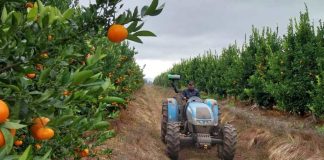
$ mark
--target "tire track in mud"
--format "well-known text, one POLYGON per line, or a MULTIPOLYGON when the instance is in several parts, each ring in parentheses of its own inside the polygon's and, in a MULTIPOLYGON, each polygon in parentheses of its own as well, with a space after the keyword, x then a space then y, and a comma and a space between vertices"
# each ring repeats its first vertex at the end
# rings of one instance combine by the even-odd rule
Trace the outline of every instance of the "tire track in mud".
MULTIPOLYGON (((136 99, 130 103, 127 109, 122 111, 119 119, 115 120, 111 122, 117 132, 117 136, 106 141, 103 145, 96 148, 97 152, 108 148, 114 149, 112 155, 102 155, 97 158, 101 159, 122 160, 169 160, 165 153, 165 147, 160 138, 160 130, 161 108, 163 98, 176 96, 172 90, 149 85, 146 85, 132 96, 136 99)), ((284 129, 280 132, 271 130, 271 127, 267 127, 268 124, 263 125, 258 123, 253 123, 259 120, 246 110, 234 107, 229 107, 228 102, 222 101, 220 105, 222 113, 222 122, 228 122, 234 125, 238 132, 238 139, 237 148, 234 160, 265 160, 269 159, 276 160, 297 160, 301 159, 314 160, 324 160, 324 156, 323 152, 324 148, 324 138, 305 134, 293 133, 284 129), (247 114, 249 116, 241 116, 247 114)), ((178 160, 217 160, 217 147, 207 150, 196 149, 194 146, 184 146, 181 150, 178 160)))

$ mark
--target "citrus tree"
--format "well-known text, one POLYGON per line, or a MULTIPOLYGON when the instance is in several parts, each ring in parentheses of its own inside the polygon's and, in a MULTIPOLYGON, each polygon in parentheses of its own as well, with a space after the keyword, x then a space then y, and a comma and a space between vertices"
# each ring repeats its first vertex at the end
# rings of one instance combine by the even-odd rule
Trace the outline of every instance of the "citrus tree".
POLYGON ((116 117, 119 107, 126 107, 132 92, 143 85, 143 73, 134 60, 135 51, 129 47, 127 43, 119 43, 127 39, 142 43, 139 36, 155 36, 152 32, 141 29, 144 24, 142 19, 146 16, 155 16, 162 12, 163 6, 158 7, 158 0, 153 0, 149 6, 144 6, 139 14, 138 8, 117 13, 117 9, 121 9, 123 5, 120 0, 110 1, 106 0, 100 1, 87 7, 80 7, 76 1, 65 1, 59 4, 55 1, 46 1, 28 2, 22 0, 6 1, 0 3, 1 10, 0 33, 0 105, 1 109, 0 116, 0 158, 12 158, 31 159, 31 157, 43 159, 49 158, 60 159, 64 157, 75 157, 96 156, 90 149, 100 144, 115 134, 113 130, 109 130, 107 119, 116 117))
MULTIPOLYGON (((269 28, 265 28, 260 31, 253 27, 252 34, 240 49, 235 44, 223 49, 221 54, 213 53, 209 52, 203 55, 181 61, 179 64, 175 64, 170 70, 156 77, 153 84, 166 86, 168 85, 167 74, 180 74, 184 81, 192 80, 196 81, 197 87, 201 90, 211 95, 216 94, 227 97, 232 96, 245 100, 249 100, 269 109, 276 105, 278 109, 303 116, 312 112, 317 118, 322 117, 324 112, 323 84, 323 49, 324 35, 323 22, 319 21, 319 26, 315 27, 311 21, 306 7, 306 12, 301 12, 299 19, 291 20, 288 26, 287 33, 281 37, 278 34, 278 27, 275 32, 269 28)), ((181 85, 186 85, 182 81, 181 85)))

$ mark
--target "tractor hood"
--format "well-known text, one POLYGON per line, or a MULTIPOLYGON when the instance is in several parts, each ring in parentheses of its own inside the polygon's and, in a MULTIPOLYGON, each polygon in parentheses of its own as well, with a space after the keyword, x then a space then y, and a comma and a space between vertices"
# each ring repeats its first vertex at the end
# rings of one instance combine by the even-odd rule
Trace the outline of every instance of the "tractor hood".
POLYGON ((211 107, 204 103, 200 102, 189 102, 187 108, 186 113, 189 124, 190 123, 194 125, 197 125, 208 126, 217 124, 218 120, 216 119, 219 117, 214 117, 213 111, 212 111, 211 107))

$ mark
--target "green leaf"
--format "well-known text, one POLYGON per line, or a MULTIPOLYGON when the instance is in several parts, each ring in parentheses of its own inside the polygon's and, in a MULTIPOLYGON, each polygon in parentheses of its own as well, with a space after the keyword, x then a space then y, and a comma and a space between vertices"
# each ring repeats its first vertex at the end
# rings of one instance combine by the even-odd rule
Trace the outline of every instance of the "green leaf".
POLYGON ((70 8, 71 9, 66 10, 63 14, 63 18, 66 20, 71 18, 74 13, 74 10, 70 8))
POLYGON ((136 36, 129 34, 127 38, 129 40, 139 43, 143 43, 141 39, 140 39, 136 36))
POLYGON ((146 12, 148 11, 146 10, 150 7, 147 6, 144 6, 141 11, 141 17, 144 17, 146 12))
POLYGON ((112 87, 114 86, 112 85, 110 79, 106 79, 105 81, 101 86, 103 90, 105 90, 112 87))
POLYGON ((42 12, 44 10, 44 6, 42 2, 39 0, 37 0, 38 7, 40 12, 42 12))
POLYGON ((163 4, 161 9, 157 9, 154 13, 150 14, 150 16, 156 16, 160 14, 163 10, 164 4, 163 4))
POLYGON ((108 103, 121 103, 119 104, 125 103, 125 100, 122 98, 116 97, 108 96, 104 98, 100 100, 100 101, 108 103))
POLYGON ((132 33, 135 29, 138 23, 138 21, 135 21, 133 22, 129 25, 127 29, 129 33, 132 33))
POLYGON ((66 121, 73 120, 73 118, 77 117, 73 115, 65 115, 59 118, 54 120, 55 121, 50 121, 48 125, 54 125, 52 126, 60 125, 64 124, 66 121))
POLYGON ((32 150, 30 149, 32 148, 30 144, 28 147, 29 148, 27 148, 19 159, 20 160, 28 160, 28 158, 31 154, 32 150))
POLYGON ((124 23, 126 19, 126 15, 124 14, 120 15, 119 16, 116 20, 116 23, 119 24, 124 24, 124 23))
POLYGON ((85 87, 98 86, 103 84, 103 81, 99 81, 101 82, 96 82, 84 84, 81 84, 80 87, 85 87))
POLYGON ((136 9, 135 7, 133 14, 133 19, 136 19, 138 15, 138 7, 136 5, 136 9))
POLYGON ((2 23, 5 23, 6 20, 8 16, 8 15, 5 5, 2 11, 1 19, 2 23))
POLYGON ((13 15, 17 23, 17 25, 21 25, 23 22, 23 17, 22 13, 16 12, 14 12, 13 15))
POLYGON ((27 21, 35 21, 37 17, 38 13, 38 11, 36 7, 35 7, 31 9, 27 15, 27 21))
POLYGON ((20 90, 17 86, 13 85, 7 85, 2 83, 1 82, 0 87, 9 88, 16 92, 20 92, 20 90))
POLYGON ((51 156, 52 149, 51 149, 39 160, 45 160, 49 159, 50 154, 51 156))
POLYGON ((15 123, 7 121, 8 122, 6 122, 3 124, 1 126, 8 129, 18 129, 26 127, 26 125, 18 124, 20 123, 15 123))
POLYGON ((135 36, 149 36, 156 37, 156 35, 150 31, 142 30, 144 31, 139 31, 133 34, 135 36))
POLYGON ((104 55, 94 54, 96 55, 93 55, 86 59, 87 63, 88 66, 85 68, 91 68, 89 66, 96 64, 98 61, 106 57, 107 55, 106 54, 104 55))
POLYGON ((144 25, 144 23, 142 23, 134 29, 133 32, 135 32, 141 29, 144 25))
POLYGON ((109 130, 111 131, 107 131, 101 134, 95 143, 97 144, 95 145, 99 145, 106 141, 106 140, 115 136, 116 134, 114 130, 109 130))
POLYGON ((34 102, 36 103, 40 103, 50 98, 54 92, 54 90, 50 89, 49 89, 45 91, 39 99, 34 102))
POLYGON ((50 73, 51 69, 52 68, 48 68, 46 69, 41 71, 40 78, 39 79, 39 83, 44 83, 47 79, 50 73))
POLYGON ((6 156, 3 160, 15 160, 19 159, 20 156, 18 155, 8 155, 10 156, 6 156))
POLYGON ((69 82, 70 78, 70 72, 68 70, 64 70, 63 74, 62 72, 61 83, 63 85, 65 85, 69 82))
POLYGON ((102 122, 98 122, 91 126, 90 130, 107 130, 109 126, 109 123, 106 121, 100 121, 102 122))
POLYGON ((159 1, 157 0, 153 0, 149 7, 147 9, 144 15, 150 15, 155 12, 156 9, 158 5, 159 1))
POLYGON ((0 128, 2 133, 3 133, 3 135, 5 139, 6 145, 1 148, 0 149, 0 159, 2 159, 8 154, 9 154, 12 148, 13 144, 13 140, 14 140, 12 135, 11 134, 8 129, 4 128, 0 128))
POLYGON ((94 73, 90 70, 83 70, 85 71, 76 72, 72 75, 71 79, 73 83, 81 83, 85 81, 92 76, 93 76, 94 73))

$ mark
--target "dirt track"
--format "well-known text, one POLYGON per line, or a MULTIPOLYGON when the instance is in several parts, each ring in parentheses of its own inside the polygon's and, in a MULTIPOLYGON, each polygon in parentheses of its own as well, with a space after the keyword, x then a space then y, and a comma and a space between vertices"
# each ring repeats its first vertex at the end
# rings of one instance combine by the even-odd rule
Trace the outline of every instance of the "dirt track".
MULTIPOLYGON (((237 107, 229 107, 234 105, 227 101, 222 101, 220 104, 222 112, 222 121, 231 123, 237 128, 238 134, 238 138, 237 151, 235 156, 235 160, 264 160, 268 159, 277 160, 324 160, 324 138, 315 134, 311 130, 308 132, 298 132, 298 129, 292 130, 288 127, 300 126, 304 121, 298 122, 291 124, 288 122, 282 122, 280 118, 276 119, 265 116, 260 116, 259 113, 253 112, 243 108, 237 107), (278 128, 274 127, 279 122, 285 125, 278 128)), ((112 155, 103 155, 98 158, 101 159, 124 160, 166 160, 168 159, 165 153, 165 146, 160 139, 160 125, 161 103, 163 98, 168 97, 173 97, 174 93, 170 90, 152 86, 145 86, 134 95, 136 99, 129 105, 128 109, 123 111, 119 119, 113 122, 114 127, 117 132, 117 136, 109 140, 103 145, 96 149, 101 150, 108 148, 114 149, 112 155)), ((186 147, 181 150, 179 160, 218 160, 216 148, 209 150, 199 150, 192 147, 186 147)))

